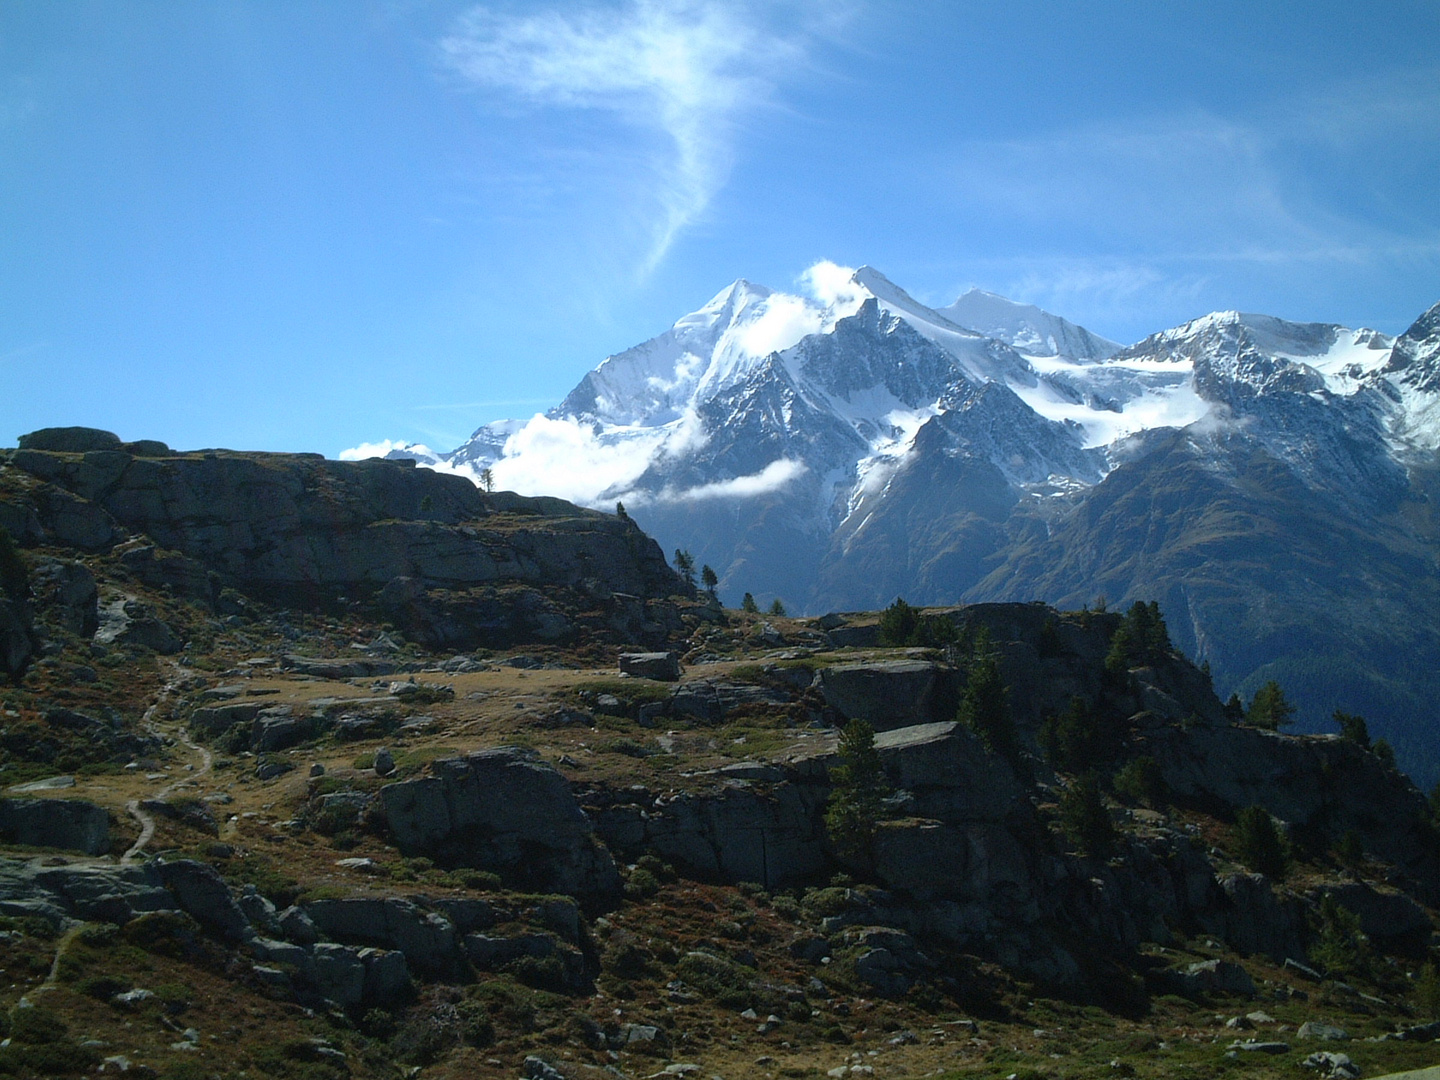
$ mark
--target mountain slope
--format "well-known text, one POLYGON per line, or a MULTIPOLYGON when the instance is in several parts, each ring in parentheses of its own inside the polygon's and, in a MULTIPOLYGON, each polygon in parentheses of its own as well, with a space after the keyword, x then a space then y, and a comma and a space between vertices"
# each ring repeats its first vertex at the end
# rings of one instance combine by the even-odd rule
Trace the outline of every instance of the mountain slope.
POLYGON ((718 572, 722 596, 748 591, 800 611, 879 607, 901 594, 915 604, 1022 598, 1077 605, 1105 593, 1113 603, 1159 598, 1180 642, 1210 666, 1224 694, 1284 675, 1313 730, 1337 707, 1367 712, 1412 768, 1433 768, 1423 741, 1438 719, 1428 673, 1440 652, 1429 618, 1440 600, 1440 514, 1435 507, 1440 439, 1440 304, 1396 340, 1374 331, 1233 312, 1212 313, 1123 348, 1051 313, 973 290, 945 308, 929 308, 869 266, 860 268, 821 301, 738 281, 658 337, 603 361, 545 417, 487 425, 436 467, 491 473, 502 488, 553 485, 580 502, 607 507, 620 500, 667 551, 682 548, 718 572))

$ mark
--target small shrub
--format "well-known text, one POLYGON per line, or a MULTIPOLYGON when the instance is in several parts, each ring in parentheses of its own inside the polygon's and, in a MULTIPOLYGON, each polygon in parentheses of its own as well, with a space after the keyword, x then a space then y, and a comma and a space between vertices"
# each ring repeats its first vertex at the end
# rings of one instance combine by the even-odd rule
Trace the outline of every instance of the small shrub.
POLYGON ((780 894, 773 898, 771 906, 773 911, 780 917, 792 922, 799 919, 801 912, 800 903, 793 897, 787 894, 780 894))
POLYGON ((9 1037, 15 1042, 30 1045, 58 1044, 67 1040, 69 1033, 68 1026, 59 1014, 46 1007, 38 1006, 16 1009, 12 1014, 9 1037))
POLYGON ((673 867, 653 854, 646 854, 639 857, 636 862, 637 868, 652 873, 661 883, 674 883, 677 879, 677 874, 673 867))
POLYGON ((129 989, 130 985, 128 981, 105 975, 87 977, 80 980, 75 984, 75 990, 79 993, 103 1001, 109 1001, 112 997, 129 989))
POLYGON ((643 743, 631 738, 619 738, 600 745, 597 749, 603 752, 615 753, 636 758, 648 757, 654 751, 643 743))
POLYGON ((742 1009, 748 1006, 751 996, 749 975, 746 969, 728 960, 707 952, 694 951, 682 957, 676 967, 676 974, 686 984, 725 1007, 742 1009))
POLYGON ((649 951, 634 941, 626 941, 609 946, 602 955, 601 960, 602 968, 615 978, 628 980, 645 978, 653 974, 652 957, 649 951))
POLYGON ((626 897, 633 900, 642 900, 647 899, 657 894, 661 888, 661 884, 657 877, 648 870, 638 867, 630 873, 624 887, 626 897))
POLYGON ((492 872, 466 868, 451 871, 450 876, 459 886, 478 891, 492 891, 500 889, 504 883, 499 874, 492 872))
POLYGON ((368 1037, 383 1040, 391 1038, 397 1029, 397 1023, 393 1014, 385 1009, 377 1008, 372 1008, 365 1013, 360 1022, 360 1031, 368 1037))
POLYGON ((1238 860, 1252 870, 1278 880, 1282 880, 1287 872, 1290 859, 1288 846, 1270 814, 1260 806, 1250 806, 1239 812, 1236 828, 1236 853, 1238 860))
POLYGON ((0 1072, 26 1077, 47 1077, 85 1074, 99 1065, 101 1059, 95 1051, 69 1042, 58 1042, 49 1044, 12 1046, 0 1049, 0 1072))

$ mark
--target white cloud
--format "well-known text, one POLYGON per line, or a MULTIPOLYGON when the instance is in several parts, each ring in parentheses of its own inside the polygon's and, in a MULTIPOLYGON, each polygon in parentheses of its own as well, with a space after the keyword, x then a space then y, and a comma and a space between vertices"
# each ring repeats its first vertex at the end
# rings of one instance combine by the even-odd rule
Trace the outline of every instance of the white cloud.
POLYGON ((704 443, 704 430, 692 412, 659 428, 619 428, 598 436, 590 426, 567 418, 553 419, 539 413, 506 440, 500 459, 491 465, 496 487, 532 495, 554 495, 583 505, 600 506, 614 500, 616 491, 624 493, 657 458, 695 448, 704 443))
POLYGON ((375 443, 362 443, 355 447, 342 450, 338 456, 340 461, 355 461, 378 457, 383 458, 392 450, 403 449, 417 449, 429 453, 425 447, 414 447, 402 441, 385 439, 375 443))
POLYGON ((848 308, 857 306, 865 296, 864 290, 852 280, 856 269, 825 260, 816 262, 800 275, 799 281, 806 292, 826 307, 848 308))
POLYGON ((674 492, 666 490, 657 501, 696 501, 727 498, 747 498, 769 493, 779 489, 806 472, 807 467, 801 462, 784 458, 774 461, 759 472, 674 492))
POLYGON ((661 180, 657 195, 660 208, 645 269, 654 269, 680 231, 701 215, 730 172, 736 123, 743 113, 767 101, 780 71, 797 67, 803 55, 799 37, 785 40, 740 5, 709 0, 632 0, 619 8, 553 9, 525 15, 500 14, 482 7, 469 12, 440 46, 452 66, 475 85, 510 95, 535 106, 609 111, 641 129, 662 133, 668 146, 666 157, 652 164, 661 180))
POLYGON ((765 300, 765 310, 759 318, 746 326, 740 338, 740 345, 752 356, 765 356, 791 347, 807 335, 820 332, 823 327, 823 313, 801 298, 781 293, 774 293, 765 300))

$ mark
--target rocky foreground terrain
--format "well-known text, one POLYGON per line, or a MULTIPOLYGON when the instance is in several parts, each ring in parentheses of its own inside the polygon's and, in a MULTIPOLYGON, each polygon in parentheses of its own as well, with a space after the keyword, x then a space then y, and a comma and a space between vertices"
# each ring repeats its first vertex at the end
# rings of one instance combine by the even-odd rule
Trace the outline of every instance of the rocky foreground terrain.
POLYGON ((1440 835, 1431 803, 1362 737, 1288 736, 1248 724, 1218 700, 1207 676, 1171 647, 1153 612, 1062 611, 1026 603, 795 619, 725 610, 677 576, 634 523, 553 500, 494 493, 399 462, 337 463, 310 456, 193 452, 69 428, 35 433, 0 459, 0 658, 11 685, 0 694, 0 1074, 45 1077, 98 1071, 169 1077, 857 1077, 1369 1076, 1435 1062, 1440 1028, 1434 909, 1440 902, 1440 835), (848 832, 834 811, 858 806, 848 832))

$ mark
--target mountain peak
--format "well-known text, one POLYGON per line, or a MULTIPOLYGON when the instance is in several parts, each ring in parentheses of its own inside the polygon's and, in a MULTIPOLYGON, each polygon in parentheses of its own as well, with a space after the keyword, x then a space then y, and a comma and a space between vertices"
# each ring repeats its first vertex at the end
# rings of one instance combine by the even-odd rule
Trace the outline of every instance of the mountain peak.
POLYGON ((1016 302, 998 294, 972 287, 947 307, 938 309, 940 314, 955 323, 989 337, 1003 341, 1024 353, 1039 356, 1067 356, 1075 359, 1098 361, 1110 356, 1120 349, 1120 344, 1095 334, 1080 326, 1033 305, 1016 302))

